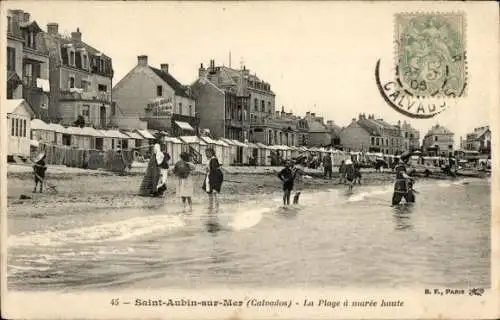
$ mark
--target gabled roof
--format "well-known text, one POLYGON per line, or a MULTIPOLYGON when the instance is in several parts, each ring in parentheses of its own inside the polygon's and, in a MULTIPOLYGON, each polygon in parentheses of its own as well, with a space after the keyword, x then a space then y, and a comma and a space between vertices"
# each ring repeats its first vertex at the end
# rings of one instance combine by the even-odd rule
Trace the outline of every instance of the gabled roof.
POLYGON ((8 99, 3 101, 2 104, 2 110, 4 110, 6 114, 10 114, 14 112, 19 106, 23 105, 33 118, 35 116, 35 114, 28 102, 23 99, 8 99))
POLYGON ((357 122, 357 124, 367 131, 370 135, 377 136, 381 136, 380 127, 375 123, 371 121, 369 120, 371 119, 359 119, 357 122))
POLYGON ((22 28, 26 28, 30 30, 32 30, 38 32, 42 31, 42 30, 38 25, 36 21, 30 21, 26 22, 20 22, 19 25, 22 28))
POLYGON ((149 66, 150 69, 164 81, 173 89, 176 95, 188 98, 192 98, 187 94, 186 90, 188 88, 184 86, 179 82, 171 75, 159 69, 149 66))
POLYGON ((312 120, 307 119, 307 124, 310 132, 314 133, 329 132, 329 131, 324 125, 317 121, 310 119, 312 120))
POLYGON ((438 124, 434 126, 427 132, 426 136, 435 135, 453 135, 453 134, 450 130, 445 127, 442 126, 438 124))
POLYGON ((91 55, 99 55, 109 59, 111 59, 111 57, 107 56, 97 49, 88 44, 83 41, 74 40, 70 38, 67 38, 61 35, 58 35, 61 45, 67 44, 71 44, 76 48, 84 48, 91 55))
POLYGON ((478 132, 476 132, 476 138, 478 139, 480 138, 485 134, 490 131, 489 127, 485 128, 478 132))

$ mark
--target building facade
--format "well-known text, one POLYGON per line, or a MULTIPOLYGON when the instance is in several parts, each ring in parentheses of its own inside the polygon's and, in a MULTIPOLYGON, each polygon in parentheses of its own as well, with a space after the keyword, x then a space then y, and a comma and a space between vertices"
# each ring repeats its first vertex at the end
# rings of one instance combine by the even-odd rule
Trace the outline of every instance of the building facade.
POLYGON ((144 129, 144 123, 150 129, 165 131, 174 136, 187 135, 193 135, 197 133, 199 128, 199 118, 197 114, 196 105, 190 87, 182 85, 171 75, 168 64, 162 64, 160 69, 149 66, 147 55, 140 55, 137 64, 124 78, 119 81, 113 89, 113 99, 116 104, 117 115, 115 121, 120 128, 127 129, 144 129))
POLYGON ((401 124, 401 123, 402 122, 398 121, 398 125, 401 129, 401 133, 403 138, 403 150, 406 151, 410 151, 419 150, 420 148, 420 133, 417 129, 413 128, 410 124, 405 121, 401 124))
POLYGON ((48 51, 43 40, 43 32, 35 21, 30 20, 30 14, 21 10, 8 10, 7 19, 7 99, 14 99, 23 98, 31 107, 36 117, 46 120, 48 119, 49 97, 50 88, 49 81, 49 60, 48 51))
POLYGON ((481 127, 474 128, 474 131, 466 135, 466 140, 463 142, 461 147, 466 150, 477 151, 483 154, 491 154, 491 131, 489 126, 483 126, 481 127))
POLYGON ((344 150, 349 151, 379 152, 386 154, 399 154, 403 152, 403 138, 401 134, 401 129, 396 125, 392 125, 386 122, 382 119, 376 119, 374 115, 359 114, 357 121, 354 117, 351 123, 340 132, 340 139, 344 150))
POLYGON ((423 153, 430 156, 442 156, 446 157, 450 156, 454 154, 454 135, 451 131, 444 127, 438 124, 436 124, 428 131, 424 137, 422 145, 423 153))
POLYGON ((310 147, 332 146, 340 143, 340 138, 337 132, 339 128, 335 125, 334 125, 332 121, 328 121, 326 125, 324 122, 324 118, 316 115, 316 113, 306 112, 305 121, 307 122, 308 132, 308 137, 306 145, 310 147))
POLYGON ((79 116, 84 117, 86 125, 98 128, 107 128, 112 126, 111 117, 115 111, 113 110, 111 93, 113 76, 112 59, 82 40, 82 34, 78 28, 68 37, 59 33, 59 27, 57 23, 49 23, 43 37, 49 53, 50 67, 49 71, 50 81, 49 120, 55 122, 59 122, 65 125, 73 124, 79 116))
POLYGON ((270 136, 274 137, 279 135, 280 125, 272 122, 275 117, 275 95, 272 91, 270 84, 251 74, 249 70, 244 66, 238 70, 224 66, 215 66, 215 61, 211 60, 208 68, 204 68, 202 63, 198 71, 199 78, 193 86, 198 103, 198 109, 204 126, 216 132, 221 132, 221 128, 224 127, 224 137, 244 141, 252 141, 270 144, 270 136), (205 79, 222 91, 216 91, 212 88, 202 89, 202 85, 210 85, 199 79, 205 79), (212 115, 212 111, 224 114, 223 118, 217 119, 212 115), (220 95, 224 91, 223 105, 220 95))

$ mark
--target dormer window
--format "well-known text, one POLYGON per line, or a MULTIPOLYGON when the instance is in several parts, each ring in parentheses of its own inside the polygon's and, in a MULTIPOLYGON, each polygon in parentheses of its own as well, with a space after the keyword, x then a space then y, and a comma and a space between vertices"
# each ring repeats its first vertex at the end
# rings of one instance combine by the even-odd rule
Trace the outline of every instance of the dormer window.
POLYGON ((12 17, 9 16, 7 17, 8 21, 8 28, 7 32, 10 33, 12 33, 12 17))
POLYGON ((84 69, 88 69, 88 59, 87 55, 83 53, 82 56, 82 68, 84 69))
POLYGON ((25 42, 24 40, 24 45, 27 47, 31 48, 36 49, 35 33, 32 31, 25 31, 24 36, 25 42))
POLYGON ((69 53, 69 65, 71 66, 75 66, 75 54, 74 50, 70 50, 69 53))

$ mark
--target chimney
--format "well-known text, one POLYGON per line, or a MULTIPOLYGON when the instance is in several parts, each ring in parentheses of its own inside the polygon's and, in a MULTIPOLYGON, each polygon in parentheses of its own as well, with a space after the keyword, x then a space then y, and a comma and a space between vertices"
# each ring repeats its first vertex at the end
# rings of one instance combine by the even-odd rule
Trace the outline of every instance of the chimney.
POLYGON ((352 118, 352 121, 353 123, 356 122, 356 118, 352 118))
POLYGON ((331 120, 327 120, 327 125, 332 126, 333 125, 333 121, 331 120))
POLYGON ((145 67, 148 66, 148 56, 146 55, 142 55, 138 56, 138 65, 141 66, 145 67))
POLYGON ((316 116, 316 114, 314 113, 309 114, 311 115, 311 117, 315 118, 316 116))
POLYGON ((318 117, 316 120, 321 123, 323 124, 324 122, 324 118, 322 117, 318 117))
POLYGON ((24 17, 23 17, 25 22, 29 22, 30 20, 30 14, 28 12, 24 12, 24 17))
POLYGON ((78 27, 76 31, 77 32, 72 32, 71 35, 72 40, 80 42, 82 37, 82 35, 78 27))
POLYGON ((58 34, 58 23, 48 23, 47 26, 47 30, 48 34, 53 35, 54 35, 58 34))
POLYGON ((276 117, 280 117, 280 112, 279 111, 275 111, 275 113, 276 117))
POLYGON ((285 113, 284 108, 284 106, 282 106, 281 111, 282 115, 283 114, 285 113))
POLYGON ((15 20, 19 23, 24 21, 24 11, 22 10, 16 9, 18 10, 11 10, 11 14, 14 16, 15 20))
POLYGON ((160 67, 163 72, 168 74, 169 72, 169 64, 165 63, 163 64, 161 64, 160 67))
POLYGON ((201 62, 200 67, 198 71, 198 74, 200 78, 205 76, 206 75, 204 65, 203 67, 203 62, 202 64, 201 62))
POLYGON ((311 114, 310 112, 306 112, 306 118, 309 118, 311 114))
POLYGON ((359 120, 363 119, 363 115, 362 114, 358 114, 358 120, 359 120))

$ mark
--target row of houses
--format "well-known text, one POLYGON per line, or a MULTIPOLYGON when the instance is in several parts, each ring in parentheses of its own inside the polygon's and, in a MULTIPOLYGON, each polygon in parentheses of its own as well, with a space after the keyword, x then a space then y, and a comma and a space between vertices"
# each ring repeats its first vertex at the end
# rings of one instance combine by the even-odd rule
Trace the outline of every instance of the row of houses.
MULTIPOLYGON (((78 138, 54 139, 46 142, 71 146, 77 148, 84 146, 97 149, 118 148, 118 145, 101 142, 106 140, 105 132, 135 132, 139 130, 151 130, 164 133, 170 137, 193 136, 207 136, 217 139, 229 139, 243 143, 294 147, 303 146, 310 148, 328 146, 349 151, 379 152, 383 154, 396 154, 406 151, 420 148, 420 133, 407 122, 391 124, 373 115, 361 114, 344 128, 312 112, 307 112, 303 117, 295 115, 291 110, 276 106, 276 96, 269 83, 261 79, 243 65, 238 69, 216 64, 212 59, 208 65, 200 64, 196 81, 186 86, 175 78, 168 63, 163 63, 156 67, 149 64, 147 55, 138 55, 136 65, 113 87, 113 66, 112 59, 83 40, 82 32, 78 28, 69 35, 61 34, 58 23, 47 23, 47 31, 43 31, 36 21, 31 19, 30 14, 21 10, 9 10, 7 34, 7 98, 16 101, 22 100, 27 103, 13 103, 10 111, 23 110, 20 115, 10 114, 12 146, 18 146, 16 139, 29 139, 30 131, 27 127, 32 118, 39 119, 48 125, 56 124, 63 128, 82 126, 84 131, 104 135, 93 143, 78 138), (24 137, 16 135, 14 118, 22 118, 24 137)), ((453 151, 453 136, 439 126, 430 130, 424 139, 423 147, 426 151, 440 154, 453 151)), ((48 139, 42 135, 35 135, 33 140, 48 139)), ((119 148, 132 148, 132 144, 120 144, 119 148)), ((8 152, 21 153, 16 148, 12 147, 8 152)))

